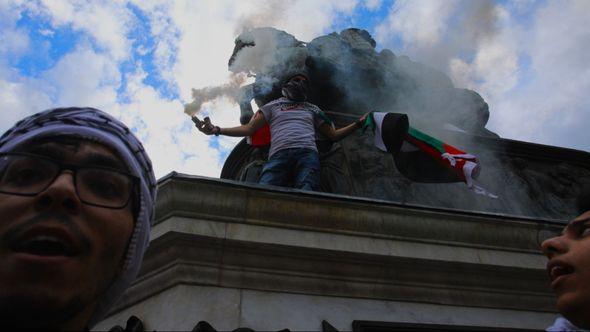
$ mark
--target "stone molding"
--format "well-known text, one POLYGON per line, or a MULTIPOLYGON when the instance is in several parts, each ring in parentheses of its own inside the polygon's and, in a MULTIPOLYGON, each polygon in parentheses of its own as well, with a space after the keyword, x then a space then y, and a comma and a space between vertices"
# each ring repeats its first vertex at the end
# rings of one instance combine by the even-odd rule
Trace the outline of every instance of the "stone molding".
POLYGON ((541 219, 490 213, 478 213, 453 209, 443 209, 424 206, 317 192, 309 192, 285 188, 247 184, 231 180, 221 180, 173 173, 160 181, 156 211, 155 225, 172 216, 188 218, 281 227, 342 234, 371 236, 376 238, 395 239, 417 242, 441 243, 507 250, 525 251, 537 254, 544 233, 558 233, 567 220, 541 219))
POLYGON ((545 260, 538 248, 540 233, 560 231, 562 222, 553 220, 542 220, 395 204, 388 202, 280 188, 251 185, 224 180, 172 174, 160 181, 156 219, 152 231, 152 240, 138 279, 112 312, 120 311, 179 284, 341 297, 429 303, 458 306, 522 310, 537 312, 554 312, 554 305, 544 268, 545 260))

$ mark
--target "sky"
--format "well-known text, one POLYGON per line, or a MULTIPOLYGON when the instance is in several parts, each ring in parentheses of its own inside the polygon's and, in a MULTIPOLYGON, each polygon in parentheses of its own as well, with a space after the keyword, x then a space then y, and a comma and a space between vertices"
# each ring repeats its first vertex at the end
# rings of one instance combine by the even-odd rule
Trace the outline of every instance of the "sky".
MULTIPOLYGON (((377 50, 386 49, 433 67, 448 75, 456 87, 474 89, 489 103, 491 115, 487 127, 504 138, 590 151, 590 32, 590 0, 559 0, 545 1, 523 0, 352 0, 236 1, 230 0, 156 1, 152 0, 114 1, 16 1, 0 0, 0 132, 4 132, 23 117, 49 108, 75 106, 88 106, 102 109, 125 122, 142 141, 152 160, 157 178, 172 171, 218 178, 224 161, 239 139, 227 137, 210 137, 199 133, 183 110, 185 104, 191 101, 191 89, 228 84, 231 78, 227 65, 237 35, 252 28, 268 26, 283 30, 306 42, 322 35, 352 27, 367 29, 377 42, 377 50)), ((239 125, 239 108, 231 99, 219 98, 203 105, 202 115, 210 115, 214 123, 223 127, 239 125)))

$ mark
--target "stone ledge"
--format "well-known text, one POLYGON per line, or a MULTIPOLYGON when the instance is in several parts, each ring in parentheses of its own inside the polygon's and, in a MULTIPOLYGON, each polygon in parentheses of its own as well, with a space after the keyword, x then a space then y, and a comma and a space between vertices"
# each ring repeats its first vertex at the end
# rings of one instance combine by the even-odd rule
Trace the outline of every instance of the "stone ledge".
POLYGON ((114 311, 121 310, 176 285, 205 285, 231 288, 353 298, 364 298, 399 301, 407 301, 462 306, 496 308, 550 312, 554 310, 553 298, 548 289, 544 270, 513 267, 500 267, 482 264, 470 264, 353 253, 276 245, 265 245, 231 240, 170 232, 153 241, 141 271, 141 276, 114 311))
POLYGON ((368 236, 389 239, 404 239, 410 241, 473 246, 538 253, 541 233, 558 233, 564 223, 554 220, 538 220, 520 217, 413 206, 373 200, 345 197, 338 195, 317 193, 238 183, 228 180, 217 180, 179 175, 173 175, 160 181, 155 225, 173 216, 195 219, 259 225, 334 233, 368 236))
MULTIPOLYGON (((226 180, 218 180, 173 174, 160 181, 156 221, 152 228, 150 247, 146 253, 139 277, 113 309, 113 317, 142 307, 145 302, 158 306, 156 299, 181 286, 203 289, 219 289, 315 297, 349 301, 377 301, 459 308, 472 308, 516 314, 520 312, 546 317, 554 312, 554 299, 549 290, 544 264, 545 260, 538 248, 540 233, 559 232, 562 222, 405 205, 390 202, 237 183, 226 180)), ((189 308, 197 303, 199 299, 183 298, 189 308)))
POLYGON ((518 250, 507 250, 495 247, 478 245, 467 246, 463 243, 438 241, 417 240, 400 237, 387 237, 364 233, 320 232, 304 228, 297 229, 253 224, 190 219, 182 217, 172 217, 154 226, 152 232, 152 241, 156 240, 165 234, 174 233, 216 238, 225 241, 237 241, 250 244, 250 246, 263 246, 286 247, 323 250, 346 254, 362 254, 389 257, 399 257, 446 262, 468 263, 495 266, 517 267, 538 269, 543 267, 546 260, 538 251, 518 250))

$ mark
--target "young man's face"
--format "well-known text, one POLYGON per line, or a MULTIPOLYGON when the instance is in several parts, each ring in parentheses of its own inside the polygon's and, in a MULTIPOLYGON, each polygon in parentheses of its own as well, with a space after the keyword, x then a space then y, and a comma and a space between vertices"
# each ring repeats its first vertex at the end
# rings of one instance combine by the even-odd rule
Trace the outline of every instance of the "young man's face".
POLYGON ((558 311, 580 328, 590 328, 590 211, 587 211, 576 218, 565 228, 561 236, 549 239, 543 242, 542 249, 549 259, 547 267, 551 280, 551 287, 556 294, 558 311))
POLYGON ((297 75, 292 77, 283 85, 282 90, 282 95, 293 101, 304 101, 307 99, 308 89, 308 81, 306 77, 302 75, 297 75))
MULTIPOLYGON (((73 171, 65 170, 60 173, 46 189, 34 196, 22 196, 0 193, 0 321, 15 320, 11 323, 22 321, 21 327, 33 324, 57 326, 73 318, 86 322, 93 310, 97 299, 104 293, 119 271, 134 225, 132 210, 133 196, 124 207, 115 209, 90 205, 81 201, 76 189, 73 171)), ((66 164, 109 167, 125 171, 125 166, 115 154, 100 144, 84 141, 65 144, 59 141, 55 143, 44 142, 32 144, 19 151, 45 156, 66 164)), ((36 177, 27 168, 19 173, 23 178, 21 182, 15 181, 19 187, 36 177)), ((105 177, 95 183, 105 196, 111 185, 105 177)), ((91 183, 91 177, 81 179, 78 175, 78 191, 83 183, 91 183)), ((104 203, 86 192, 86 200, 98 203, 104 203)))

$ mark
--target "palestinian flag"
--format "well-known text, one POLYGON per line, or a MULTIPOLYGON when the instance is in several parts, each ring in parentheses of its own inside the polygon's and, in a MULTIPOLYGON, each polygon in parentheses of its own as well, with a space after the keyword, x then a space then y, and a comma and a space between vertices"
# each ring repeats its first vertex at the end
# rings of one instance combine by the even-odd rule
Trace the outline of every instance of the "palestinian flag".
POLYGON ((450 145, 409 126, 408 116, 404 114, 372 112, 363 126, 363 130, 369 127, 373 129, 375 136, 374 140, 376 147, 393 155, 396 166, 403 175, 417 182, 441 183, 450 182, 465 182, 470 189, 476 192, 494 198, 498 198, 473 182, 478 177, 481 167, 477 157, 450 145))
POLYGON ((265 124, 262 128, 257 131, 251 136, 247 137, 247 142, 249 145, 257 147, 266 146, 270 144, 270 139, 271 137, 270 132, 270 128, 268 124, 265 124))

